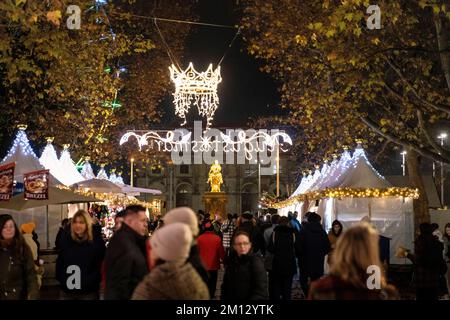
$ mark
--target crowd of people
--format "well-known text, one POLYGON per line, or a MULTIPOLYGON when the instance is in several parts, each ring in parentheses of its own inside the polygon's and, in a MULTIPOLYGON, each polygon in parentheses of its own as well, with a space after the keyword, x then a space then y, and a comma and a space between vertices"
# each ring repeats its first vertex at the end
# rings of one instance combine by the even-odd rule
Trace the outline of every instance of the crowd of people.
MULTIPOLYGON (((328 233, 323 228, 320 216, 313 212, 306 213, 299 222, 298 212, 289 213, 287 217, 275 214, 256 217, 248 211, 240 215, 230 213, 224 218, 185 207, 172 209, 162 217, 156 217, 149 221, 144 207, 133 205, 116 214, 113 237, 106 243, 98 224, 88 212, 79 209, 70 220, 63 220, 55 242, 57 252, 56 277, 60 284, 60 299, 67 300, 205 300, 217 298, 224 300, 291 300, 293 281, 298 278, 304 297, 312 300, 331 299, 396 299, 400 297, 396 288, 387 281, 388 254, 384 252, 383 238, 367 219, 346 229, 340 221, 334 221, 328 233), (368 266, 378 266, 382 271, 376 288, 368 288, 368 266), (223 268, 223 280, 219 282, 218 275, 223 268)), ((42 262, 38 255, 39 244, 33 223, 22 224, 19 229, 11 215, 0 215, 0 300, 37 299, 42 281, 42 262)), ((410 259, 413 264, 417 300, 437 298, 449 295, 450 257, 450 224, 446 224, 443 235, 436 224, 423 223, 413 252, 400 247, 396 252, 396 256, 410 259)))

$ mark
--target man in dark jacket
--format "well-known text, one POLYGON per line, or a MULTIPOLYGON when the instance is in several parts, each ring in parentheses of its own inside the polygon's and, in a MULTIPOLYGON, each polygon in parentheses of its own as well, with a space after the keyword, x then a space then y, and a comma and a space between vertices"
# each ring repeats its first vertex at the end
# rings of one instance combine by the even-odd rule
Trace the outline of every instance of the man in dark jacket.
POLYGON ((405 251, 405 256, 413 262, 414 266, 414 279, 416 290, 416 300, 438 300, 439 296, 439 276, 446 273, 446 266, 443 257, 443 245, 432 233, 432 226, 428 223, 419 224, 420 234, 415 242, 415 254, 405 251))
POLYGON ((146 240, 148 236, 148 221, 144 207, 137 205, 127 206, 125 213, 123 225, 112 237, 106 252, 105 261, 106 277, 105 300, 125 300, 130 299, 135 288, 148 272, 146 252, 146 240))
POLYGON ((308 221, 301 230, 299 235, 300 247, 299 265, 300 273, 300 282, 303 291, 306 296, 308 295, 309 282, 319 279, 324 273, 324 259, 330 250, 331 246, 327 235, 320 222, 322 217, 312 211, 308 216, 308 221))
POLYGON ((56 236, 55 243, 55 249, 59 250, 60 248, 60 242, 62 237, 65 232, 67 232, 67 227, 69 224, 69 220, 70 219, 66 218, 62 220, 61 225, 56 236))
POLYGON ((256 225, 256 223, 252 214, 246 211, 241 217, 241 224, 236 228, 235 233, 239 231, 244 231, 250 235, 254 254, 263 255, 265 254, 265 243, 263 234, 260 229, 256 225))
POLYGON ((295 230, 289 225, 289 221, 287 217, 281 217, 279 221, 279 225, 275 227, 269 242, 268 251, 273 253, 272 269, 269 273, 269 294, 271 300, 284 300, 290 300, 291 296, 293 277, 297 272, 297 265, 296 258, 300 253, 299 240, 295 230))

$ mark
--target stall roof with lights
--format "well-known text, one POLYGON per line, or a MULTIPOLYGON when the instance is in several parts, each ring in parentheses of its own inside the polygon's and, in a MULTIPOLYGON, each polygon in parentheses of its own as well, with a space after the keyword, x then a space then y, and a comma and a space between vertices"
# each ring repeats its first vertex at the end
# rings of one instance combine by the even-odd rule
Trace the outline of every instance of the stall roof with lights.
MULTIPOLYGON (((42 165, 34 152, 31 147, 27 136, 25 131, 26 127, 24 126, 19 128, 12 146, 5 157, 0 164, 1 165, 14 162, 16 163, 14 174, 14 179, 19 182, 23 182, 23 175, 26 173, 38 170, 46 169, 42 165)), ((50 185, 55 185, 62 183, 57 179, 50 173, 50 185)))
POLYGON ((380 174, 377 171, 368 160, 363 148, 359 144, 352 156, 346 149, 339 160, 335 159, 330 165, 324 164, 321 171, 317 167, 314 173, 303 178, 299 186, 293 194, 288 199, 280 201, 265 199, 263 201, 267 207, 279 209, 291 206, 297 203, 309 200, 315 200, 327 198, 333 198, 352 197, 359 198, 372 197, 377 198, 395 196, 414 198, 418 198, 418 190, 407 187, 395 187, 380 174))

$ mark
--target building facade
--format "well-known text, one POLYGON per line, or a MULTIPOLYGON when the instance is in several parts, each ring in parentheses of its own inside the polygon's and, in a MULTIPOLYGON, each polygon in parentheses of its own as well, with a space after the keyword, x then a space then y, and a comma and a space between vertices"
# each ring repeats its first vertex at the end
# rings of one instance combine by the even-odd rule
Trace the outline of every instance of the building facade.
MULTIPOLYGON (((156 196, 144 196, 140 199, 150 202, 157 203, 162 214, 174 207, 183 206, 191 207, 196 211, 200 209, 204 210, 202 199, 205 192, 209 192, 208 175, 210 166, 205 164, 177 165, 166 163, 158 167, 147 168, 136 179, 136 186, 162 190, 162 195, 156 196)), ((241 213, 247 211, 256 212, 259 208, 258 196, 264 192, 276 193, 276 167, 274 166, 271 171, 272 175, 261 175, 257 164, 236 164, 232 165, 222 164, 222 174, 224 183, 220 188, 228 197, 227 209, 228 213, 241 213), (259 176, 260 180, 261 190, 259 190, 259 176)), ((297 173, 296 163, 291 154, 280 154, 280 166, 279 171, 280 179, 280 196, 290 195, 298 183, 300 177, 297 173)))

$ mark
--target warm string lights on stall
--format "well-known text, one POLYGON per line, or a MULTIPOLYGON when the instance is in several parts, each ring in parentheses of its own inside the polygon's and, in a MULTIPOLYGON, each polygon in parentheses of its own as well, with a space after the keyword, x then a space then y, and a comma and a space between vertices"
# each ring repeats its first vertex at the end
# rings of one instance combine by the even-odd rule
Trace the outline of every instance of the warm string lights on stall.
POLYGON ((400 197, 417 199, 419 196, 419 189, 392 187, 390 188, 329 188, 323 190, 313 191, 295 196, 282 201, 277 201, 277 199, 271 199, 266 196, 262 201, 266 207, 278 209, 297 204, 298 203, 306 201, 311 201, 329 198, 373 198, 396 197, 400 197))

